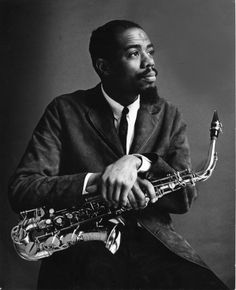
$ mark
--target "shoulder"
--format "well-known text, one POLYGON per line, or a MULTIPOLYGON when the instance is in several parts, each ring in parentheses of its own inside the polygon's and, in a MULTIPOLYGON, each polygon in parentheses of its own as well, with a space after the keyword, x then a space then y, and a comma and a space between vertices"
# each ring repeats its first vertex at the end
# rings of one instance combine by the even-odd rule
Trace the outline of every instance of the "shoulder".
POLYGON ((160 123, 162 127, 166 131, 170 132, 170 136, 172 136, 178 131, 181 129, 185 130, 187 126, 187 124, 180 109, 174 104, 164 97, 159 97, 155 104, 153 104, 153 110, 152 114, 156 115, 156 119, 159 125, 160 123))
POLYGON ((96 102, 101 98, 99 97, 101 93, 100 84, 95 87, 90 89, 84 90, 79 90, 69 93, 61 95, 56 97, 47 105, 45 110, 44 115, 52 114, 58 117, 64 115, 69 117, 70 114, 75 113, 81 112, 82 113, 88 111, 92 106, 96 106, 96 102))
POLYGON ((62 109, 68 107, 82 107, 91 106, 92 103, 95 102, 99 95, 101 90, 99 84, 95 87, 90 89, 84 90, 78 90, 71 93, 64 94, 57 97, 53 99, 49 106, 55 106, 62 109))
POLYGON ((182 118, 182 114, 179 108, 174 104, 164 97, 157 96, 159 97, 155 99, 157 100, 150 106, 149 107, 150 112, 153 114, 158 114, 159 116, 159 118, 163 119, 166 121, 172 121, 176 119, 177 118, 182 118))
POLYGON ((101 96, 101 90, 99 84, 95 87, 90 89, 84 90, 78 90, 71 93, 65 94, 59 96, 54 98, 47 106, 41 119, 44 120, 52 120, 62 125, 71 124, 74 122, 80 122, 84 120, 91 108, 96 107, 96 103, 101 99, 100 94, 101 96))
POLYGON ((156 104, 157 107, 160 107, 165 110, 168 111, 172 112, 176 112, 178 110, 177 106, 164 97, 159 97, 159 98, 156 104))

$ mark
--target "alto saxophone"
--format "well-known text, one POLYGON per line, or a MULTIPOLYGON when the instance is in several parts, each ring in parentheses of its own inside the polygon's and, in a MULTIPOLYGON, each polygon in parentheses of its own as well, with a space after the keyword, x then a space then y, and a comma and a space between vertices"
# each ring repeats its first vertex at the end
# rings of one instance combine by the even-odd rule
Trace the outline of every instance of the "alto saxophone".
MULTIPOLYGON (((11 237, 16 251, 21 258, 31 261, 35 261, 52 255, 54 252, 63 250, 82 241, 103 241, 107 249, 114 253, 118 250, 120 242, 121 234, 118 228, 122 222, 118 217, 131 208, 114 208, 110 207, 101 199, 100 195, 84 196, 81 206, 75 208, 58 210, 48 209, 43 207, 20 212, 21 220, 11 231, 11 237)), ((218 118, 217 112, 215 110, 210 129, 210 143, 207 161, 203 169, 199 172, 195 173, 188 170, 180 171, 161 179, 151 181, 155 189, 157 200, 165 195, 182 188, 189 184, 193 185, 197 182, 207 180, 212 174, 218 159, 215 148, 217 139, 222 127, 222 125, 218 118)))

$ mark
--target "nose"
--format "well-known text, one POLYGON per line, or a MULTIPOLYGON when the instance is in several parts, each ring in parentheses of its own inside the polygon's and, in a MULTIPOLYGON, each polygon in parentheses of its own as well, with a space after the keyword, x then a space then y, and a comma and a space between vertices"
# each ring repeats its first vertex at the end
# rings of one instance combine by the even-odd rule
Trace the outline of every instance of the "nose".
POLYGON ((156 64, 155 63, 153 56, 146 52, 143 52, 141 62, 141 68, 152 67, 156 64))

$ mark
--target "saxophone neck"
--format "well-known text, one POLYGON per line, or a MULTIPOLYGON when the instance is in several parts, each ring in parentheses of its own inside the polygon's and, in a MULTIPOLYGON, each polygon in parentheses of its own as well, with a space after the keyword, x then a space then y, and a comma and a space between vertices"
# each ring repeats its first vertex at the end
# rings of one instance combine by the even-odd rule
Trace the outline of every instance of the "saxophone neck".
POLYGON ((196 181, 204 181, 208 179, 212 174, 217 162, 218 158, 217 153, 215 149, 216 141, 215 137, 213 140, 212 138, 210 145, 208 154, 208 158, 203 169, 200 171, 196 173, 196 181))
POLYGON ((156 180, 151 181, 154 186, 156 192, 156 196, 159 198, 163 196, 179 189, 189 184, 193 185, 197 182, 207 180, 211 176, 216 165, 218 159, 216 151, 216 142, 219 134, 222 130, 222 125, 219 120, 218 115, 216 111, 214 111, 213 118, 211 123, 210 132, 210 143, 209 147, 207 160, 202 170, 196 173, 192 172, 187 169, 180 172, 177 172, 162 179, 156 180))
POLYGON ((217 111, 214 111, 213 117, 211 122, 210 133, 210 144, 208 152, 208 157, 204 167, 200 172, 196 173, 197 182, 198 181, 204 181, 208 179, 212 174, 215 167, 218 159, 216 149, 216 142, 219 135, 222 131, 222 125, 220 121, 218 116, 217 111))

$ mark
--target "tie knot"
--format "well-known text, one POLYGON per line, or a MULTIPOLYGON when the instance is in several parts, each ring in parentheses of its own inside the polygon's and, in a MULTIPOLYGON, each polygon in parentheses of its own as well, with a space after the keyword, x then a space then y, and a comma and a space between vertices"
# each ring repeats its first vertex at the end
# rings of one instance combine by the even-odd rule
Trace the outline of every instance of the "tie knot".
POLYGON ((129 111, 128 107, 124 107, 123 112, 122 110, 122 115, 126 115, 125 116, 129 113, 129 111))

